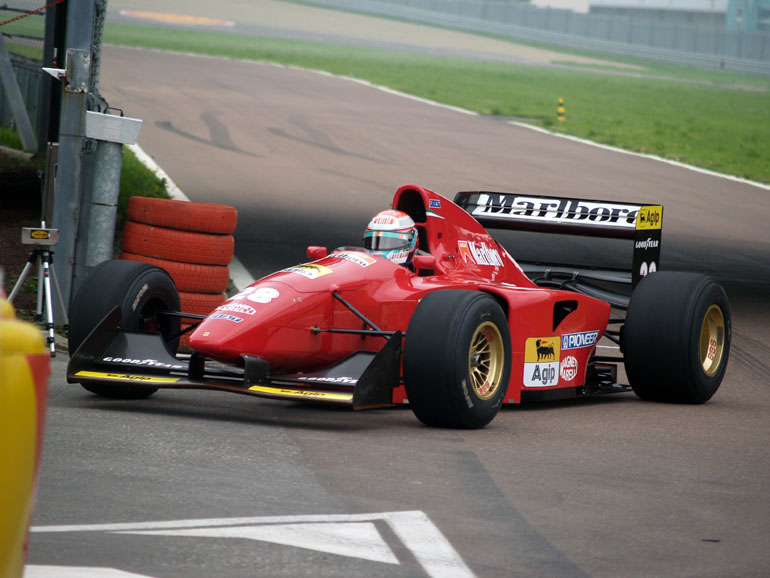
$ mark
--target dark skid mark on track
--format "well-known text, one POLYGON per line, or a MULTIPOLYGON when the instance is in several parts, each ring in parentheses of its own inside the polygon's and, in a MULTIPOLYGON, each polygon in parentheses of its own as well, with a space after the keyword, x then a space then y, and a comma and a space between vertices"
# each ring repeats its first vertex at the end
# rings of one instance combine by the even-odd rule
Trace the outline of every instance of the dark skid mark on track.
POLYGON ((219 121, 211 111, 204 111, 199 118, 207 125, 211 136, 211 140, 204 139, 175 127, 170 121, 156 121, 155 125, 159 128, 181 137, 198 143, 207 145, 256 158, 263 158, 262 156, 239 148, 233 143, 226 125, 219 121))
POLYGON ((206 110, 201 113, 200 118, 207 126, 211 136, 211 140, 219 147, 229 150, 240 151, 231 138, 227 126, 218 119, 213 111, 206 110))
POLYGON ((463 487, 473 488, 473 502, 468 506, 476 518, 506 523, 510 526, 510 533, 506 536, 499 536, 501 544, 509 544, 511 549, 510 554, 520 572, 510 576, 547 576, 551 578, 591 578, 586 573, 533 528, 508 500, 491 477, 474 452, 466 451, 455 452, 459 463, 458 476, 463 477, 463 487))
POLYGON ((731 347, 728 363, 735 363, 740 364, 743 369, 763 383, 767 384, 767 376, 770 375, 770 365, 764 359, 766 347, 763 343, 743 333, 733 329, 731 347))
POLYGON ((340 147, 329 138, 326 134, 310 125, 302 119, 295 119, 292 123, 301 131, 307 135, 306 137, 297 136, 289 133, 283 129, 274 127, 268 128, 269 132, 279 137, 288 139, 322 149, 332 153, 348 156, 381 164, 385 164, 382 160, 350 152, 340 147))

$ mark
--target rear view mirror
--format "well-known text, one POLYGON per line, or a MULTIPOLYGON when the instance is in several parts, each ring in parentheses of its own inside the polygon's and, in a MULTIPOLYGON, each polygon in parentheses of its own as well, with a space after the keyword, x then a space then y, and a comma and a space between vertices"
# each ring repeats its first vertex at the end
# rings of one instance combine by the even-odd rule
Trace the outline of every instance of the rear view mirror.
POLYGON ((306 252, 307 257, 312 260, 317 260, 326 257, 328 254, 328 250, 326 247, 318 246, 308 246, 306 252))
POLYGON ((435 270, 436 266, 436 258, 434 255, 426 254, 416 254, 413 260, 415 271, 435 270))

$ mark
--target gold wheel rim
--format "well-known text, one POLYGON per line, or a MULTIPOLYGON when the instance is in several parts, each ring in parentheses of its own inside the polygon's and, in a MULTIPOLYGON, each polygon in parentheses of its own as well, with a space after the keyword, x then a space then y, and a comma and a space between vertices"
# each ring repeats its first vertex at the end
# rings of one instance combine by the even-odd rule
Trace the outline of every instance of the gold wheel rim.
POLYGON ((699 350, 701 363, 704 373, 710 377, 717 373, 721 365, 725 344, 725 320, 722 310, 716 305, 712 305, 707 311, 704 317, 701 329, 699 350))
POLYGON ((494 323, 487 321, 479 326, 472 337, 468 361, 471 386, 476 396, 482 400, 487 400, 493 397, 501 386, 504 364, 504 346, 501 333, 494 323))

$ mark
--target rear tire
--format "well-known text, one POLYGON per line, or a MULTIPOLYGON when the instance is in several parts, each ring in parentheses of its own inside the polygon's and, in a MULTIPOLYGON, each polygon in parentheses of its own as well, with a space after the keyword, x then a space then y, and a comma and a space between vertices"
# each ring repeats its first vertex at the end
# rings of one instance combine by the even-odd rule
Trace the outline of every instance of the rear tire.
MULTIPOLYGON (((121 306, 121 328, 132 330, 151 330, 160 332, 170 353, 175 355, 179 339, 170 337, 179 334, 181 320, 177 317, 158 316, 157 311, 180 311, 179 296, 173 281, 167 272, 150 264, 132 261, 113 260, 101 263, 92 270, 81 286, 73 302, 70 312, 69 351, 74 353, 90 333, 115 306, 121 306)), ((89 382, 80 384, 90 392, 107 397, 126 399, 139 399, 147 397, 155 392, 158 388, 139 387, 89 382)))
POLYGON ((507 320, 499 304, 488 294, 473 291, 443 290, 428 294, 419 304, 408 326, 404 347, 403 369, 406 392, 414 413, 421 422, 429 426, 468 429, 483 428, 496 416, 503 401, 508 387, 511 369, 511 341, 507 320))
POLYGON ((731 336, 731 317, 727 297, 722 287, 711 278, 698 274, 670 272, 656 272, 645 277, 633 291, 622 335, 622 345, 629 382, 637 396, 646 400, 696 404, 705 403, 715 394, 723 379, 728 361, 731 336))

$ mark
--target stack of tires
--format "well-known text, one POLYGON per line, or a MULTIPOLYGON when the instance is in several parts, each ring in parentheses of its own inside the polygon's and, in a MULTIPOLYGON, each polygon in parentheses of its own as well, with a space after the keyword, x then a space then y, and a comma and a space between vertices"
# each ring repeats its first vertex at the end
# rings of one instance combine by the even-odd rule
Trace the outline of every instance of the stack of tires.
MULTIPOLYGON (((226 300, 225 292, 229 282, 229 264, 233 258, 234 244, 233 233, 237 223, 237 212, 235 208, 224 205, 133 196, 129 200, 127 211, 127 221, 123 230, 121 259, 146 262, 166 270, 175 282, 180 296, 181 310, 186 313, 207 315, 226 300)), ((188 346, 185 334, 180 342, 180 350, 185 350, 188 346)), ((190 325, 183 323, 183 328, 190 325)))

